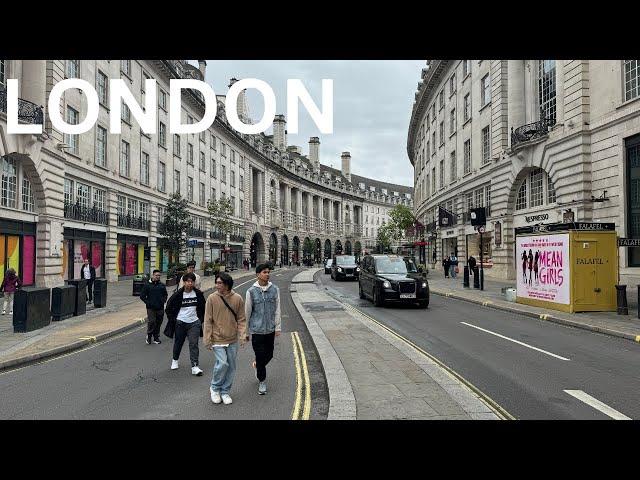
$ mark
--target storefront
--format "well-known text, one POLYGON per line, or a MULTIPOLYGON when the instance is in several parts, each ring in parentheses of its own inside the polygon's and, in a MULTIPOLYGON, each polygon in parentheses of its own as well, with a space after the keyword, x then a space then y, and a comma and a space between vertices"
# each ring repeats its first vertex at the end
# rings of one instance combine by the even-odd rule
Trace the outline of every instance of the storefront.
POLYGON ((458 256, 458 240, 456 236, 453 236, 455 231, 451 230, 445 233, 445 235, 453 235, 446 238, 441 238, 441 243, 442 247, 441 254, 445 256, 450 256, 453 251, 455 256, 458 256))
POLYGON ((198 270, 202 269, 202 265, 205 260, 205 241, 199 241, 195 239, 191 239, 188 249, 187 260, 190 261, 194 261, 196 264, 196 269, 198 270))
POLYGON ((0 283, 3 279, 7 269, 13 268, 26 286, 35 284, 36 246, 35 236, 36 234, 36 223, 6 220, 0 220, 0 283))
POLYGON ((148 239, 144 237, 129 235, 118 234, 117 239, 117 251, 116 272, 119 277, 128 276, 145 273, 145 265, 147 271, 149 268, 149 258, 148 239))
POLYGON ((65 280, 81 278, 80 271, 85 259, 89 259, 91 264, 96 269, 96 277, 101 278, 105 278, 104 264, 105 266, 105 245, 106 237, 105 232, 93 231, 70 228, 64 228, 64 235, 63 258, 63 279, 65 280))
POLYGON ((481 249, 480 246, 480 234, 476 233, 466 235, 466 244, 467 260, 471 255, 475 258, 479 267, 480 257, 483 261, 484 268, 489 268, 493 265, 492 252, 493 232, 484 232, 482 235, 482 257, 480 254, 481 249))
POLYGON ((227 265, 233 268, 241 268, 243 259, 243 244, 236 242, 230 242, 229 246, 231 250, 227 252, 227 265))
POLYGON ((156 251, 156 261, 155 268, 163 272, 167 272, 168 270, 169 258, 170 254, 169 250, 158 247, 156 251))

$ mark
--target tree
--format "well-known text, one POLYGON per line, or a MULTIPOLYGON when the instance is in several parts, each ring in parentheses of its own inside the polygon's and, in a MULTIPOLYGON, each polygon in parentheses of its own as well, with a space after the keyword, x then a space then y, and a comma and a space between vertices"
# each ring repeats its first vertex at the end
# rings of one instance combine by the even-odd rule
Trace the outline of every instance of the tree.
POLYGON ((174 193, 169 198, 165 212, 164 218, 159 221, 158 233, 160 237, 159 244, 161 247, 169 250, 172 263, 178 263, 180 254, 186 252, 187 236, 188 229, 192 227, 192 219, 188 212, 189 202, 178 193, 174 193))
POLYGON ((225 259, 226 257, 226 248, 228 247, 227 236, 233 232, 234 224, 231 220, 231 218, 234 213, 234 207, 230 199, 231 198, 223 197, 218 200, 210 199, 207 206, 208 207, 209 219, 213 229, 219 232, 223 235, 225 244, 225 259))
POLYGON ((415 223, 415 218, 411 210, 406 205, 398 204, 389 212, 390 222, 384 226, 387 236, 398 245, 405 236, 406 231, 414 227, 415 223))
POLYGON ((389 232, 390 228, 390 224, 383 224, 378 230, 376 240, 377 246, 381 249, 381 253, 383 253, 389 249, 391 244, 391 238, 389 232))
POLYGON ((311 240, 307 237, 304 241, 303 246, 303 255, 305 259, 311 258, 311 254, 313 250, 313 245, 311 240))

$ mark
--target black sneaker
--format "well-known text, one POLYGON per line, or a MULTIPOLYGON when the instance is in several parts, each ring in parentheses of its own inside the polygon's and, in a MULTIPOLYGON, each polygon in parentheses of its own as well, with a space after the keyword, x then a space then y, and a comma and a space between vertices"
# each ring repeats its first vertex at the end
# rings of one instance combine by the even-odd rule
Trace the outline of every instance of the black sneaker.
POLYGON ((156 344, 161 344, 161 340, 158 338, 157 338, 153 340, 153 343, 156 344))

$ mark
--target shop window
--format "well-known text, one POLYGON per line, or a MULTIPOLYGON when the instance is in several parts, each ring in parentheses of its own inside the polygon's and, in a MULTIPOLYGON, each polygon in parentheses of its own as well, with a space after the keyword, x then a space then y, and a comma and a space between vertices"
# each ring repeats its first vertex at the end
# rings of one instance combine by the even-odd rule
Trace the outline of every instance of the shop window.
POLYGON ((543 193, 543 171, 540 169, 536 169, 531 171, 529 176, 530 180, 530 207, 534 207, 542 205, 544 200, 543 193))
POLYGON ((527 197, 526 178, 522 183, 519 189, 517 194, 516 205, 515 210, 522 210, 527 208, 527 197))
POLYGON ((32 187, 30 181, 24 176, 22 184, 22 209, 26 211, 33 212, 35 211, 34 204, 34 199, 32 187))

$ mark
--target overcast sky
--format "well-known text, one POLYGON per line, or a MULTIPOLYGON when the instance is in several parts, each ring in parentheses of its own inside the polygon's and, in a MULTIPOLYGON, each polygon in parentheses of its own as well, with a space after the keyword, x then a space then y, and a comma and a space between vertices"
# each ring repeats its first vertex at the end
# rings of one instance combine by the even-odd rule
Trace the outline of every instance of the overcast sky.
MULTIPOLYGON (((298 135, 288 134, 287 144, 300 146, 304 155, 308 155, 308 143, 310 136, 320 137, 320 162, 341 169, 340 155, 344 150, 351 153, 351 169, 354 174, 403 185, 413 186, 413 171, 406 152, 407 130, 415 92, 425 61, 325 61, 319 60, 299 61, 283 60, 235 61, 207 60, 206 81, 211 84, 218 95, 226 95, 230 78, 258 78, 268 83, 275 92, 277 104, 277 114, 286 114, 286 83, 289 78, 300 78, 317 105, 321 108, 321 80, 327 78, 333 79, 334 99, 334 134, 321 134, 304 108, 300 106, 298 135)), ((263 106, 262 97, 254 91, 248 90, 248 97, 251 118, 255 121, 262 117, 263 106)), ((265 133, 272 134, 272 127, 265 133)))

